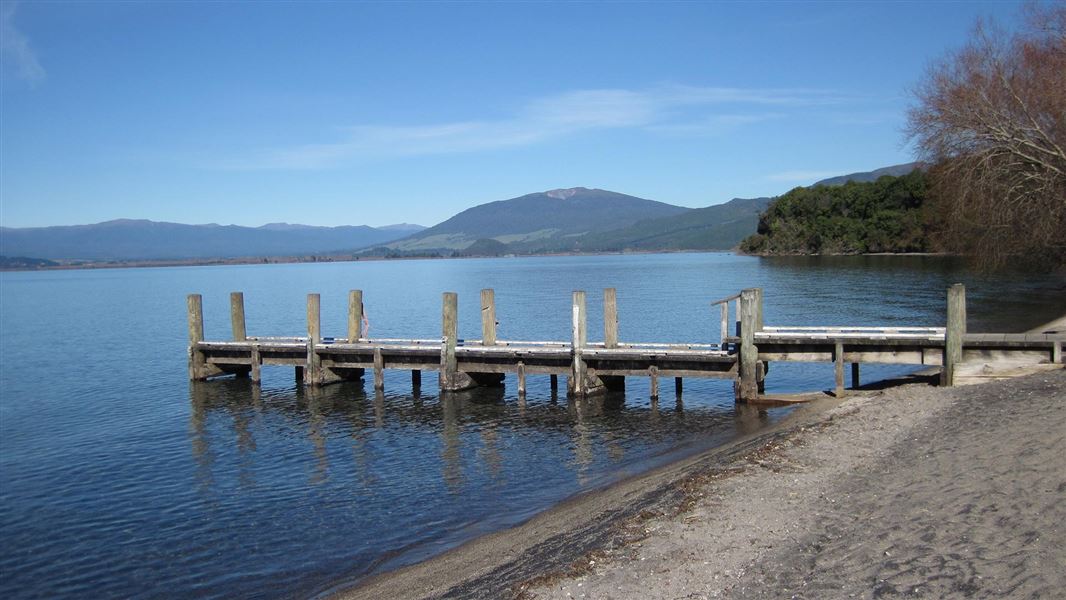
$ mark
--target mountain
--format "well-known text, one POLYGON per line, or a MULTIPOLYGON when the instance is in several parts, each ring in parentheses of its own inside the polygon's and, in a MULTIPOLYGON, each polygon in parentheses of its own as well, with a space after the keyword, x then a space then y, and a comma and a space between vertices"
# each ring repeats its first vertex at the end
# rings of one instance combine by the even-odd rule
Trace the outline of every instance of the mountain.
POLYGON ((388 244, 387 249, 408 252, 439 250, 463 250, 479 239, 492 239, 507 245, 515 252, 526 252, 573 249, 577 239, 587 234, 628 227, 642 220, 673 216, 688 213, 690 209, 609 191, 579 187, 529 194, 516 198, 479 205, 461 212, 441 223, 402 240, 388 244))
POLYGON ((396 232, 406 234, 412 234, 427 229, 427 227, 421 225, 405 223, 398 224, 374 227, 381 231, 396 232))
POLYGON ((197 225, 123 219, 88 225, 43 227, 37 228, 0 228, 0 254, 8 256, 29 256, 46 259, 131 260, 219 258, 304 255, 348 251, 388 242, 409 235, 414 225, 387 230, 364 226, 327 227, 274 223, 258 227, 213 224, 197 225))
POLYGON ((765 210, 772 199, 764 197, 752 199, 737 198, 725 203, 692 210, 681 214, 655 219, 642 220, 630 226, 610 231, 589 234, 579 239, 582 249, 589 251, 646 250, 726 250, 734 247, 746 237, 755 232, 761 211, 765 210))
POLYGON ((829 178, 816 182, 812 187, 820 185, 841 185, 850 181, 859 182, 871 182, 875 181, 882 176, 889 175, 895 177, 906 175, 917 169, 924 169, 924 163, 917 162, 903 164, 890 166, 881 168, 867 172, 861 172, 829 178))

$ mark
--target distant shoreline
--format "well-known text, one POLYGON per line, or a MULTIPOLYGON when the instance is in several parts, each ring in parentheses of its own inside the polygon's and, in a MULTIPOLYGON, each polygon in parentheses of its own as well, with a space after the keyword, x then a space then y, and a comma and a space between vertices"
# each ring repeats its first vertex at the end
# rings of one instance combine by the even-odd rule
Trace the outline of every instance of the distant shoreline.
POLYGON ((630 250, 585 252, 561 252, 526 254, 451 256, 364 256, 346 255, 334 256, 326 255, 193 259, 134 260, 124 261, 79 261, 39 267, 10 267, 0 266, 0 272, 19 272, 173 267, 242 265, 365 262, 408 260, 434 260, 571 256, 596 256, 629 255, 709 253, 729 253, 741 256, 764 258, 794 256, 958 256, 950 253, 916 252, 898 253, 885 252, 846 254, 814 254, 746 253, 735 248, 729 249, 630 250))

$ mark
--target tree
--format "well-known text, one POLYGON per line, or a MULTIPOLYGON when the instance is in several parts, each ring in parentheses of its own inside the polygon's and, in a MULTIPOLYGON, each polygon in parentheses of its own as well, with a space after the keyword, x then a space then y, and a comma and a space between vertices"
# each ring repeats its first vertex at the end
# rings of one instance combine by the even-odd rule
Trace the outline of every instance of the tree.
POLYGON ((930 164, 931 190, 945 249, 974 256, 984 268, 998 268, 1012 263, 1052 268, 1066 265, 1066 3, 1047 6, 1028 5, 1026 26, 1013 36, 978 22, 971 40, 962 48, 933 65, 915 92, 916 104, 908 111, 908 137, 915 142, 922 159, 930 164))

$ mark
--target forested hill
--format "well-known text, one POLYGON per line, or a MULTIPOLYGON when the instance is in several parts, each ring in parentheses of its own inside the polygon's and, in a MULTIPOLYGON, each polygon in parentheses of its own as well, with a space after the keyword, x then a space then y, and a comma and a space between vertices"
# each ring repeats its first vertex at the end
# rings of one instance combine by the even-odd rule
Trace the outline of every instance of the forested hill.
POLYGON ((757 233, 742 241, 740 248, 743 252, 755 254, 852 254, 876 252, 924 252, 932 250, 929 229, 926 174, 919 170, 899 177, 883 176, 872 182, 849 182, 842 185, 818 185, 807 188, 796 188, 774 200, 760 216, 757 233))

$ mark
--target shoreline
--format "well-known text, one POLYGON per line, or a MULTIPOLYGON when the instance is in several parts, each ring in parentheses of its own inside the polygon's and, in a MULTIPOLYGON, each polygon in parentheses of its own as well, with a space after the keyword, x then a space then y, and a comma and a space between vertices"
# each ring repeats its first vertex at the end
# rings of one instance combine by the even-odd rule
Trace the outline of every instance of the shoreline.
MULTIPOLYGON (((797 494, 783 479, 786 463, 809 461, 812 445, 827 458, 838 459, 865 442, 871 448, 839 462, 832 477, 824 477, 819 486, 830 485, 854 469, 863 468, 919 428, 930 424, 967 398, 993 396, 1021 381, 1054 379, 1052 396, 1066 399, 1066 375, 1060 365, 1053 370, 1039 369, 1032 375, 960 388, 938 388, 916 377, 897 382, 872 382, 838 400, 827 395, 797 408, 781 422, 718 447, 610 485, 575 496, 509 529, 481 536, 425 561, 362 579, 351 588, 345 581, 319 596, 340 599, 376 598, 519 597, 569 598, 579 593, 595 597, 643 597, 649 594, 647 582, 662 577, 648 571, 646 564, 659 564, 666 574, 679 565, 648 561, 644 548, 669 548, 669 553, 683 552, 695 522, 711 523, 702 529, 703 545, 711 545, 705 557, 715 556, 719 570, 707 582, 691 562, 685 563, 695 574, 678 579, 674 595, 651 593, 654 597, 677 597, 697 582, 708 586, 709 594, 690 597, 711 597, 732 590, 744 577, 757 564, 750 549, 770 550, 779 542, 780 529, 766 528, 766 522, 785 527, 776 511, 765 509, 766 493, 790 499, 797 494), (734 519, 707 520, 708 497, 716 510, 723 505, 733 505, 734 519), (747 497, 752 480, 763 488, 755 508, 747 497), (739 533, 746 511, 759 516, 748 524, 755 536, 739 533), (831 428, 846 432, 837 437, 822 435, 820 431, 831 428), (749 548, 734 539, 741 534, 749 548)), ((1030 332, 1066 329, 1065 315, 1030 332)), ((821 493, 822 487, 808 489, 805 501, 821 493)), ((773 587, 760 592, 775 597, 773 587)))
POLYGON ((437 256, 427 255, 395 256, 340 254, 302 255, 296 256, 265 256, 222 258, 137 260, 120 261, 65 259, 69 262, 46 266, 32 267, 0 267, 0 272, 36 272, 80 270, 151 268, 213 266, 336 263, 423 260, 433 260, 586 256, 723 253, 755 258, 796 257, 832 257, 883 256, 964 258, 960 255, 945 253, 894 253, 780 254, 768 254, 746 253, 735 247, 726 249, 621 250, 607 251, 575 251, 534 253, 530 254, 437 256))

